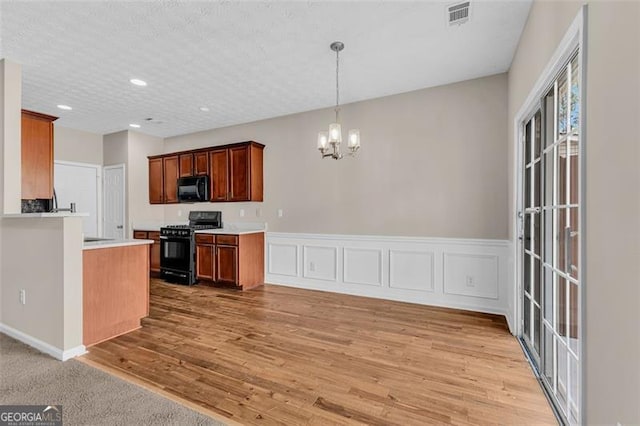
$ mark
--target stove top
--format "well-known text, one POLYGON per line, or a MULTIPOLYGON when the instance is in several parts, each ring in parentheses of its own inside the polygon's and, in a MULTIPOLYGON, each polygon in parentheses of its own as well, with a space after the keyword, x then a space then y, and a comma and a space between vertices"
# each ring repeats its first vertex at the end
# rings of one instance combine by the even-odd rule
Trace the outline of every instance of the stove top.
POLYGON ((170 225, 163 227, 160 231, 162 236, 169 236, 190 237, 194 232, 198 230, 217 229, 222 228, 221 212, 217 211, 193 211, 189 213, 189 224, 170 225))

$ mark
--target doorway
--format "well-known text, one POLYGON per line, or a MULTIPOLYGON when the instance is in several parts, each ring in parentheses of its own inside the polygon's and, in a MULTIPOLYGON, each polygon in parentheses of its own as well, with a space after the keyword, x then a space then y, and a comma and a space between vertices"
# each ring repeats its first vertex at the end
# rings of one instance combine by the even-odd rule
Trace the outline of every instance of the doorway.
POLYGON ((68 208, 71 203, 75 203, 77 212, 89 214, 83 218, 83 232, 85 236, 97 237, 101 236, 102 231, 101 210, 101 165, 62 161, 54 161, 54 184, 58 207, 63 208, 68 208))
POLYGON ((581 186, 581 80, 579 52, 575 51, 553 80, 528 118, 521 123, 521 152, 519 168, 521 187, 519 214, 520 231, 519 258, 520 270, 521 332, 520 337, 548 394, 565 423, 578 424, 580 417, 581 351, 581 305, 580 301, 581 271, 581 186))
POLYGON ((125 225, 126 217, 125 210, 126 206, 125 197, 126 192, 125 181, 125 164, 109 166, 103 167, 103 191, 104 195, 103 208, 103 226, 105 238, 120 239, 125 239, 125 225))

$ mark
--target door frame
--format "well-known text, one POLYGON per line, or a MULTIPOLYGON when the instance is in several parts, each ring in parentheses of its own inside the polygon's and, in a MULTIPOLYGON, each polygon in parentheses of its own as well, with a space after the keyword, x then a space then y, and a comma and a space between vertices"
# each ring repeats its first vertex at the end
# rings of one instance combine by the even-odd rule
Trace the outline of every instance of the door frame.
MULTIPOLYGON (((123 176, 122 183, 122 193, 123 198, 122 202, 123 226, 123 238, 126 239, 129 234, 128 223, 128 218, 126 214, 127 208, 126 202, 127 198, 127 194, 126 175, 126 166, 123 162, 119 164, 111 165, 103 167, 103 171, 114 169, 118 169, 121 168, 123 176)), ((103 181, 106 174, 103 172, 103 181)), ((103 222, 105 216, 103 213, 103 222)), ((103 207, 105 204, 103 202, 103 207)), ((104 197, 104 191, 103 194, 104 197)))
MULTIPOLYGON (((71 166, 77 167, 92 168, 96 170, 96 194, 97 204, 96 208, 97 212, 97 227, 98 237, 103 237, 103 178, 102 173, 103 167, 99 164, 77 162, 60 160, 54 160, 54 167, 55 169, 55 164, 71 166)), ((55 175, 54 177, 54 189, 55 187, 55 175)))
POLYGON ((513 278, 515 289, 512 300, 515 335, 519 337, 523 331, 522 296, 523 284, 521 280, 522 268, 520 256, 523 244, 519 239, 521 223, 517 213, 522 205, 522 142, 524 134, 521 124, 535 112, 549 87, 577 49, 580 68, 580 116, 579 129, 580 135, 579 154, 580 158, 579 189, 580 211, 579 220, 580 246, 580 284, 579 291, 580 321, 578 329, 580 365, 579 402, 579 422, 584 424, 586 411, 585 397, 586 381, 586 339, 585 326, 586 286, 587 282, 586 265, 586 160, 587 130, 586 125, 587 107, 586 103, 587 73, 587 31, 588 5, 583 5, 579 11, 515 117, 513 122, 514 128, 513 141, 514 145, 513 192, 514 203, 510 206, 510 213, 514 220, 512 228, 512 253, 514 261, 513 278))

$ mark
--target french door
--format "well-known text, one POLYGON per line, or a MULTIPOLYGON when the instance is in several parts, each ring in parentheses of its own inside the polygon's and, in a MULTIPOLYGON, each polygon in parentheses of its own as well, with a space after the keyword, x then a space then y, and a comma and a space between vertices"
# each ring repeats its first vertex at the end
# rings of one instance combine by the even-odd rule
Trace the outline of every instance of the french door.
POLYGON ((522 125, 521 187, 520 225, 520 260, 522 339, 539 374, 542 383, 564 421, 576 425, 580 420, 581 340, 580 271, 581 214, 580 127, 580 76, 577 52, 557 76, 533 113, 522 125))

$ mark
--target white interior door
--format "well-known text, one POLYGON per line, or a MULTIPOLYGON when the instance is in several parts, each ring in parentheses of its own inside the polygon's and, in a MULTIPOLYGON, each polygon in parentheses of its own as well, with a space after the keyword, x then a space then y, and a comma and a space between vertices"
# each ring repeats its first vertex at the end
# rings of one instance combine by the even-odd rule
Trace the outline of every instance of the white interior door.
POLYGON ((69 208, 71 202, 76 203, 76 211, 80 213, 88 213, 89 216, 83 218, 83 231, 86 236, 98 237, 100 234, 100 210, 99 206, 100 194, 100 172, 101 166, 97 165, 56 161, 54 164, 54 184, 59 208, 69 208))
POLYGON ((104 238, 123 239, 125 235, 125 174, 124 165, 117 165, 115 166, 107 166, 103 168, 104 191, 104 200, 103 204, 104 214, 104 238))

